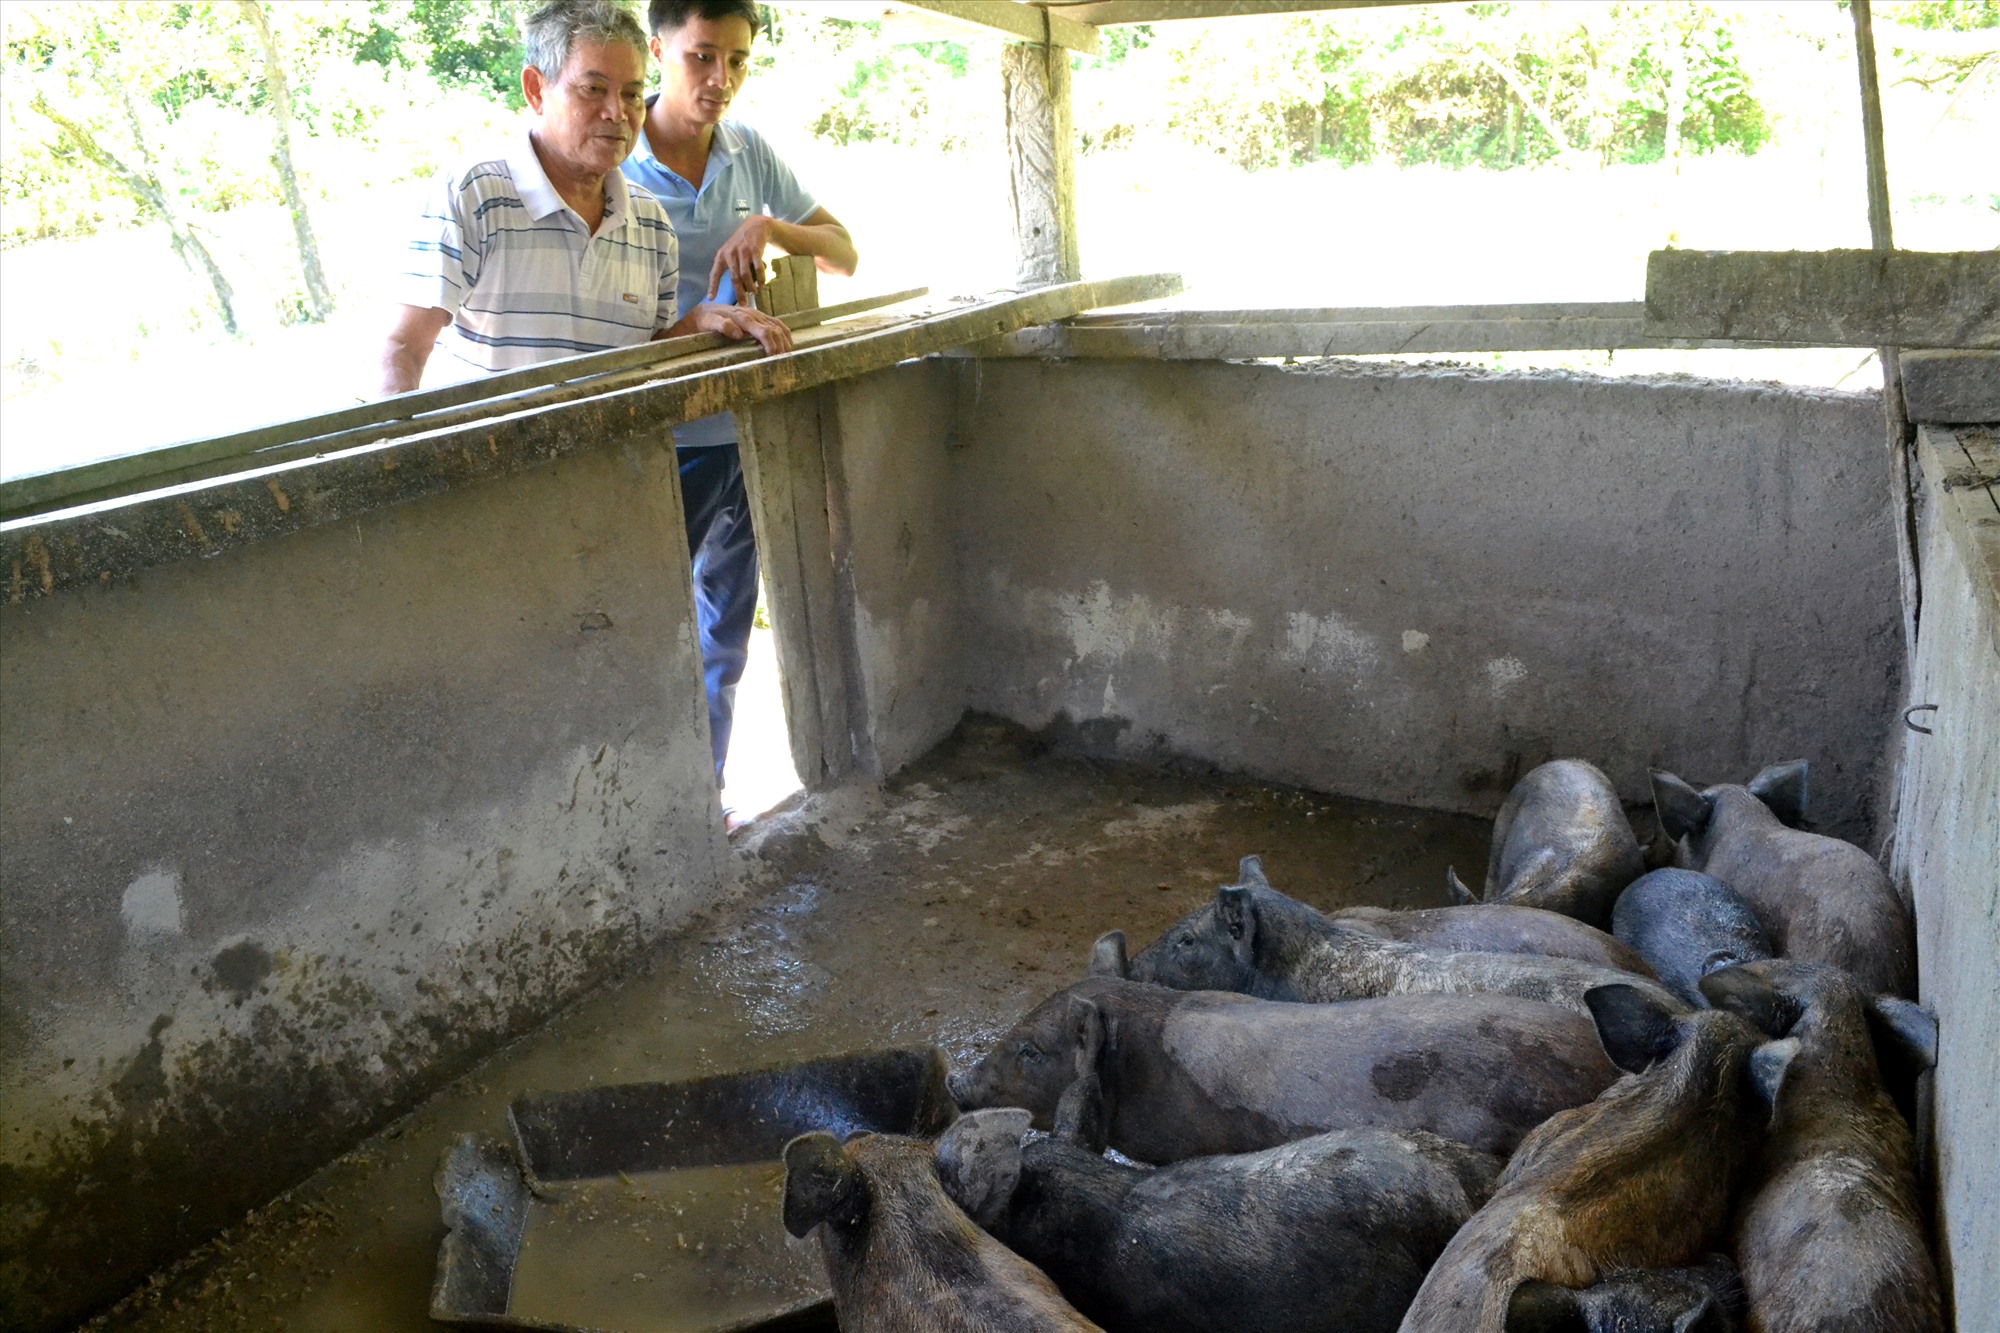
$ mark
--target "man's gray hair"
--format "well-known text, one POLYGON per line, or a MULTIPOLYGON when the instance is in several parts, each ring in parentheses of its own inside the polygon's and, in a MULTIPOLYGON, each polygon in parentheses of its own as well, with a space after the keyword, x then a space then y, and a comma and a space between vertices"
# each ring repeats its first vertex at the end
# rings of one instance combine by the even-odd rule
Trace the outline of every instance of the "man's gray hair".
POLYGON ((526 21, 524 33, 526 61, 539 70, 544 79, 552 82, 558 79, 577 43, 629 44, 645 59, 649 53, 645 33, 635 15, 618 0, 553 0, 537 9, 526 21))

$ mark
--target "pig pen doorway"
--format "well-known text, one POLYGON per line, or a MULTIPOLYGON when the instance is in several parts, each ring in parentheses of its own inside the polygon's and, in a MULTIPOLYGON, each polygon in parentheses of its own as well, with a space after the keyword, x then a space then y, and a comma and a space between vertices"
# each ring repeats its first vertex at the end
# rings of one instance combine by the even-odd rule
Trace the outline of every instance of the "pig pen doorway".
POLYGON ((784 709, 775 638, 769 614, 766 587, 761 579, 745 671, 736 689, 734 721, 723 771, 722 806, 742 821, 753 821, 802 789, 803 785, 794 763, 784 709))

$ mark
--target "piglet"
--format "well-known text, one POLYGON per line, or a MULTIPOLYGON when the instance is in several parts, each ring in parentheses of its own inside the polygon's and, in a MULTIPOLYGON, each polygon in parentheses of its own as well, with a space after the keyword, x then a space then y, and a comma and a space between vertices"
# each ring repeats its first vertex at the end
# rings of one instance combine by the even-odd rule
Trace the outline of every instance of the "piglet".
POLYGON ((1743 1311, 1743 1294, 1736 1269, 1726 1255, 1715 1254, 1687 1268, 1624 1270, 1586 1288, 1572 1289, 1538 1281, 1521 1284, 1511 1298, 1505 1333, 1737 1333, 1743 1311))
POLYGON ((1690 1006, 1705 1005, 1697 985, 1702 976, 1727 966, 1772 957, 1771 945, 1756 915, 1742 898, 1719 879, 1695 871, 1669 868, 1649 872, 1623 891, 1613 909, 1612 932, 1647 960, 1661 980, 1690 1006))
POLYGON ((792 1236, 804 1238, 816 1231, 840 1326, 847 1333, 1065 1333, 1099 1328, 1066 1303, 1048 1277, 976 1227, 942 1190, 930 1143, 891 1135, 861 1135, 842 1143, 828 1133, 811 1133, 792 1140, 785 1148, 784 1226, 792 1236))
MULTIPOLYGON (((1615 790, 1600 769, 1580 759, 1561 759, 1539 765, 1516 783, 1495 819, 1484 889, 1484 902, 1521 904, 1561 912, 1600 929, 1608 928, 1615 897, 1645 871, 1644 858, 1615 790)), ((1475 901, 1469 889, 1450 872, 1447 881, 1461 902, 1475 901)))
POLYGON ((1582 996, 1594 986, 1623 981, 1649 991, 1662 1005, 1680 1002, 1657 982, 1592 963, 1511 953, 1447 951, 1395 941, 1347 926, 1271 887, 1256 857, 1245 857, 1238 871, 1244 882, 1219 888, 1214 902, 1183 917, 1129 963, 1131 979, 1181 990, 1233 991, 1270 999, 1313 1003, 1408 994, 1502 994, 1549 1003, 1590 1017, 1582 996))
POLYGON ((1523 1139, 1490 1200, 1445 1248, 1401 1325, 1405 1333, 1504 1333, 1512 1299, 1522 1283, 1538 1281, 1566 1287, 1586 1287, 1621 1269, 1685 1266, 1715 1248, 1726 1232, 1730 1201, 1758 1145, 1797 1043, 1772 1042, 1736 1015, 1707 1010, 1686 1013, 1660 1007, 1632 987, 1611 984, 1588 995, 1605 1051, 1628 1074, 1592 1103, 1556 1114, 1523 1139))
POLYGON ((1669 772, 1652 773, 1653 794, 1661 826, 1679 844, 1682 867, 1709 874, 1725 883, 1750 905, 1779 956, 1847 968, 1866 993, 1914 997, 1916 976, 1914 931, 1910 916, 1881 867, 1867 853, 1849 843, 1798 829, 1805 814, 1807 767, 1803 760, 1767 767, 1746 785, 1715 785, 1699 792, 1669 772))
POLYGON ((1798 1044, 1786 1091, 1734 1221, 1734 1239, 1754 1326, 1763 1333, 1839 1330, 1843 1333, 1936 1333, 1944 1327, 1938 1272, 1925 1240, 1914 1172, 1911 1132, 1885 1091, 1878 1070, 1877 1048, 1887 1045, 1927 1066, 1935 1061, 1935 1024, 1926 1011, 1903 999, 1865 995, 1848 974, 1830 966, 1774 959, 1721 970, 1703 979, 1700 987, 1710 1001, 1798 1044))
POLYGON ((1079 1051, 1089 1055, 1109 1098, 1109 1142, 1120 1151, 1152 1163, 1259 1150, 1331 1130, 1362 1127, 1427 1130, 1489 1152, 1505 1153, 1554 1112, 1589 1101, 1616 1078, 1587 1019, 1552 1005, 1500 995, 1408 995, 1331 1004, 1276 1003, 1223 993, 1178 991, 1104 976, 1079 982, 1038 1005, 969 1069, 954 1070, 949 1087, 961 1110, 1025 1106, 1046 1127, 1074 1077, 1079 1051))
MULTIPOLYGON (((948 1194, 997 1239, 1044 1270, 1078 1309, 1110 1327, 1168 1333, 1391 1333, 1439 1251, 1489 1192, 1500 1163, 1495 1158, 1429 1134, 1364 1129, 1333 1132, 1253 1154, 1192 1159, 1153 1170, 1113 1162, 1085 1143, 1058 1136, 1033 1135, 1025 1109, 973 1111, 938 1140, 939 1172, 948 1194)), ((1096 1088, 1095 1076, 1085 1076, 1071 1089, 1096 1088)))

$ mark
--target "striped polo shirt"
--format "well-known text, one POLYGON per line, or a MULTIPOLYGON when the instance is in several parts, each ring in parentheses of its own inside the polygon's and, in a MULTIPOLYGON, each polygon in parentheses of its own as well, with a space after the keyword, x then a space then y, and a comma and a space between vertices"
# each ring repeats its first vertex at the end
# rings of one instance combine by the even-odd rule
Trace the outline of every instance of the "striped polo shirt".
POLYGON ((587 352, 642 343, 677 321, 678 241, 664 209, 648 192, 614 171, 605 178, 606 212, 595 234, 555 192, 524 128, 504 156, 489 158, 440 179, 410 245, 392 299, 414 306, 444 309, 454 317, 438 344, 471 372, 494 372, 587 352))

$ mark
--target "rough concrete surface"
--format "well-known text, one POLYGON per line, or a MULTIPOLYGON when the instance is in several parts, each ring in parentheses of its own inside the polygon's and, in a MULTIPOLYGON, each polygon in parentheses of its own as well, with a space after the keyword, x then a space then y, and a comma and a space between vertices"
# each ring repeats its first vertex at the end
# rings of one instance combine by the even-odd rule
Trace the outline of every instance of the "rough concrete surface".
POLYGON ((1768 762, 1803 756, 1815 766, 1815 817, 1828 831, 1866 841, 1886 784, 1882 759, 1900 691, 1902 650, 1879 403, 1875 397, 1695 381, 1634 381, 1330 363, 1297 371, 1268 365, 999 362, 963 367, 957 433, 957 522, 971 705, 1038 727, 1064 715, 1115 753, 1173 752, 1307 786, 1438 808, 1490 813, 1519 774, 1550 756, 1581 755, 1604 767, 1628 802, 1644 802, 1649 764, 1704 782, 1744 780, 1768 762))
POLYGON ((0 777, 8 796, 0 811, 0 1081, 8 1105, 0 1135, 0 1327, 47 1330, 65 1326, 311 1171, 485 1051, 620 967, 686 909, 719 893, 725 873, 690 609, 689 576, 670 452, 604 451, 224 554, 0 609, 0 777))
POLYGON ((1811 346, 1887 346, 1905 348, 2000 348, 2000 250, 1946 252, 1842 249, 1819 251, 1703 251, 1670 249, 1651 252, 1647 263, 1645 333, 1656 337, 1744 339, 1811 346))
POLYGON ((2000 904, 2000 494, 2000 432, 1926 427, 1920 433, 1923 607, 1908 703, 1937 706, 1912 718, 1932 734, 1904 731, 1903 771, 1893 870, 1913 898, 1918 926, 1920 998, 1939 1019, 1939 1057, 1934 1079, 1932 1138, 1941 1254, 1960 1329, 2000 1328, 2000 1172, 1993 1149, 2000 1132, 2000 904))
POLYGON ((883 772, 891 774, 935 745, 956 723, 964 708, 967 666, 957 630, 962 621, 960 575, 952 525, 952 455, 939 433, 953 419, 953 383, 930 366, 910 365, 841 386, 836 399, 839 419, 838 482, 846 499, 845 520, 861 684, 876 756, 883 772))
POLYGON ((1905 351, 1900 358, 1906 413, 1912 422, 1952 424, 2000 422, 2000 351, 1905 351))
POLYGON ((1137 947, 1233 877, 1240 855, 1261 852, 1275 884, 1314 904, 1444 905, 1444 867, 1478 863, 1490 832, 1482 821, 1337 799, 1179 768, 1108 765, 1047 751, 1047 741, 977 718, 882 792, 835 791, 771 822, 755 851, 744 851, 746 892, 703 913, 637 974, 518 1042, 107 1317, 96 1329, 223 1333, 282 1328, 291 1333, 423 1333, 440 1228, 430 1174, 451 1136, 467 1130, 506 1134, 505 1105, 522 1091, 692 1077, 854 1050, 936 1043, 957 1061, 974 1055, 1042 997, 1081 976, 1092 940, 1102 929, 1125 928, 1137 947))

